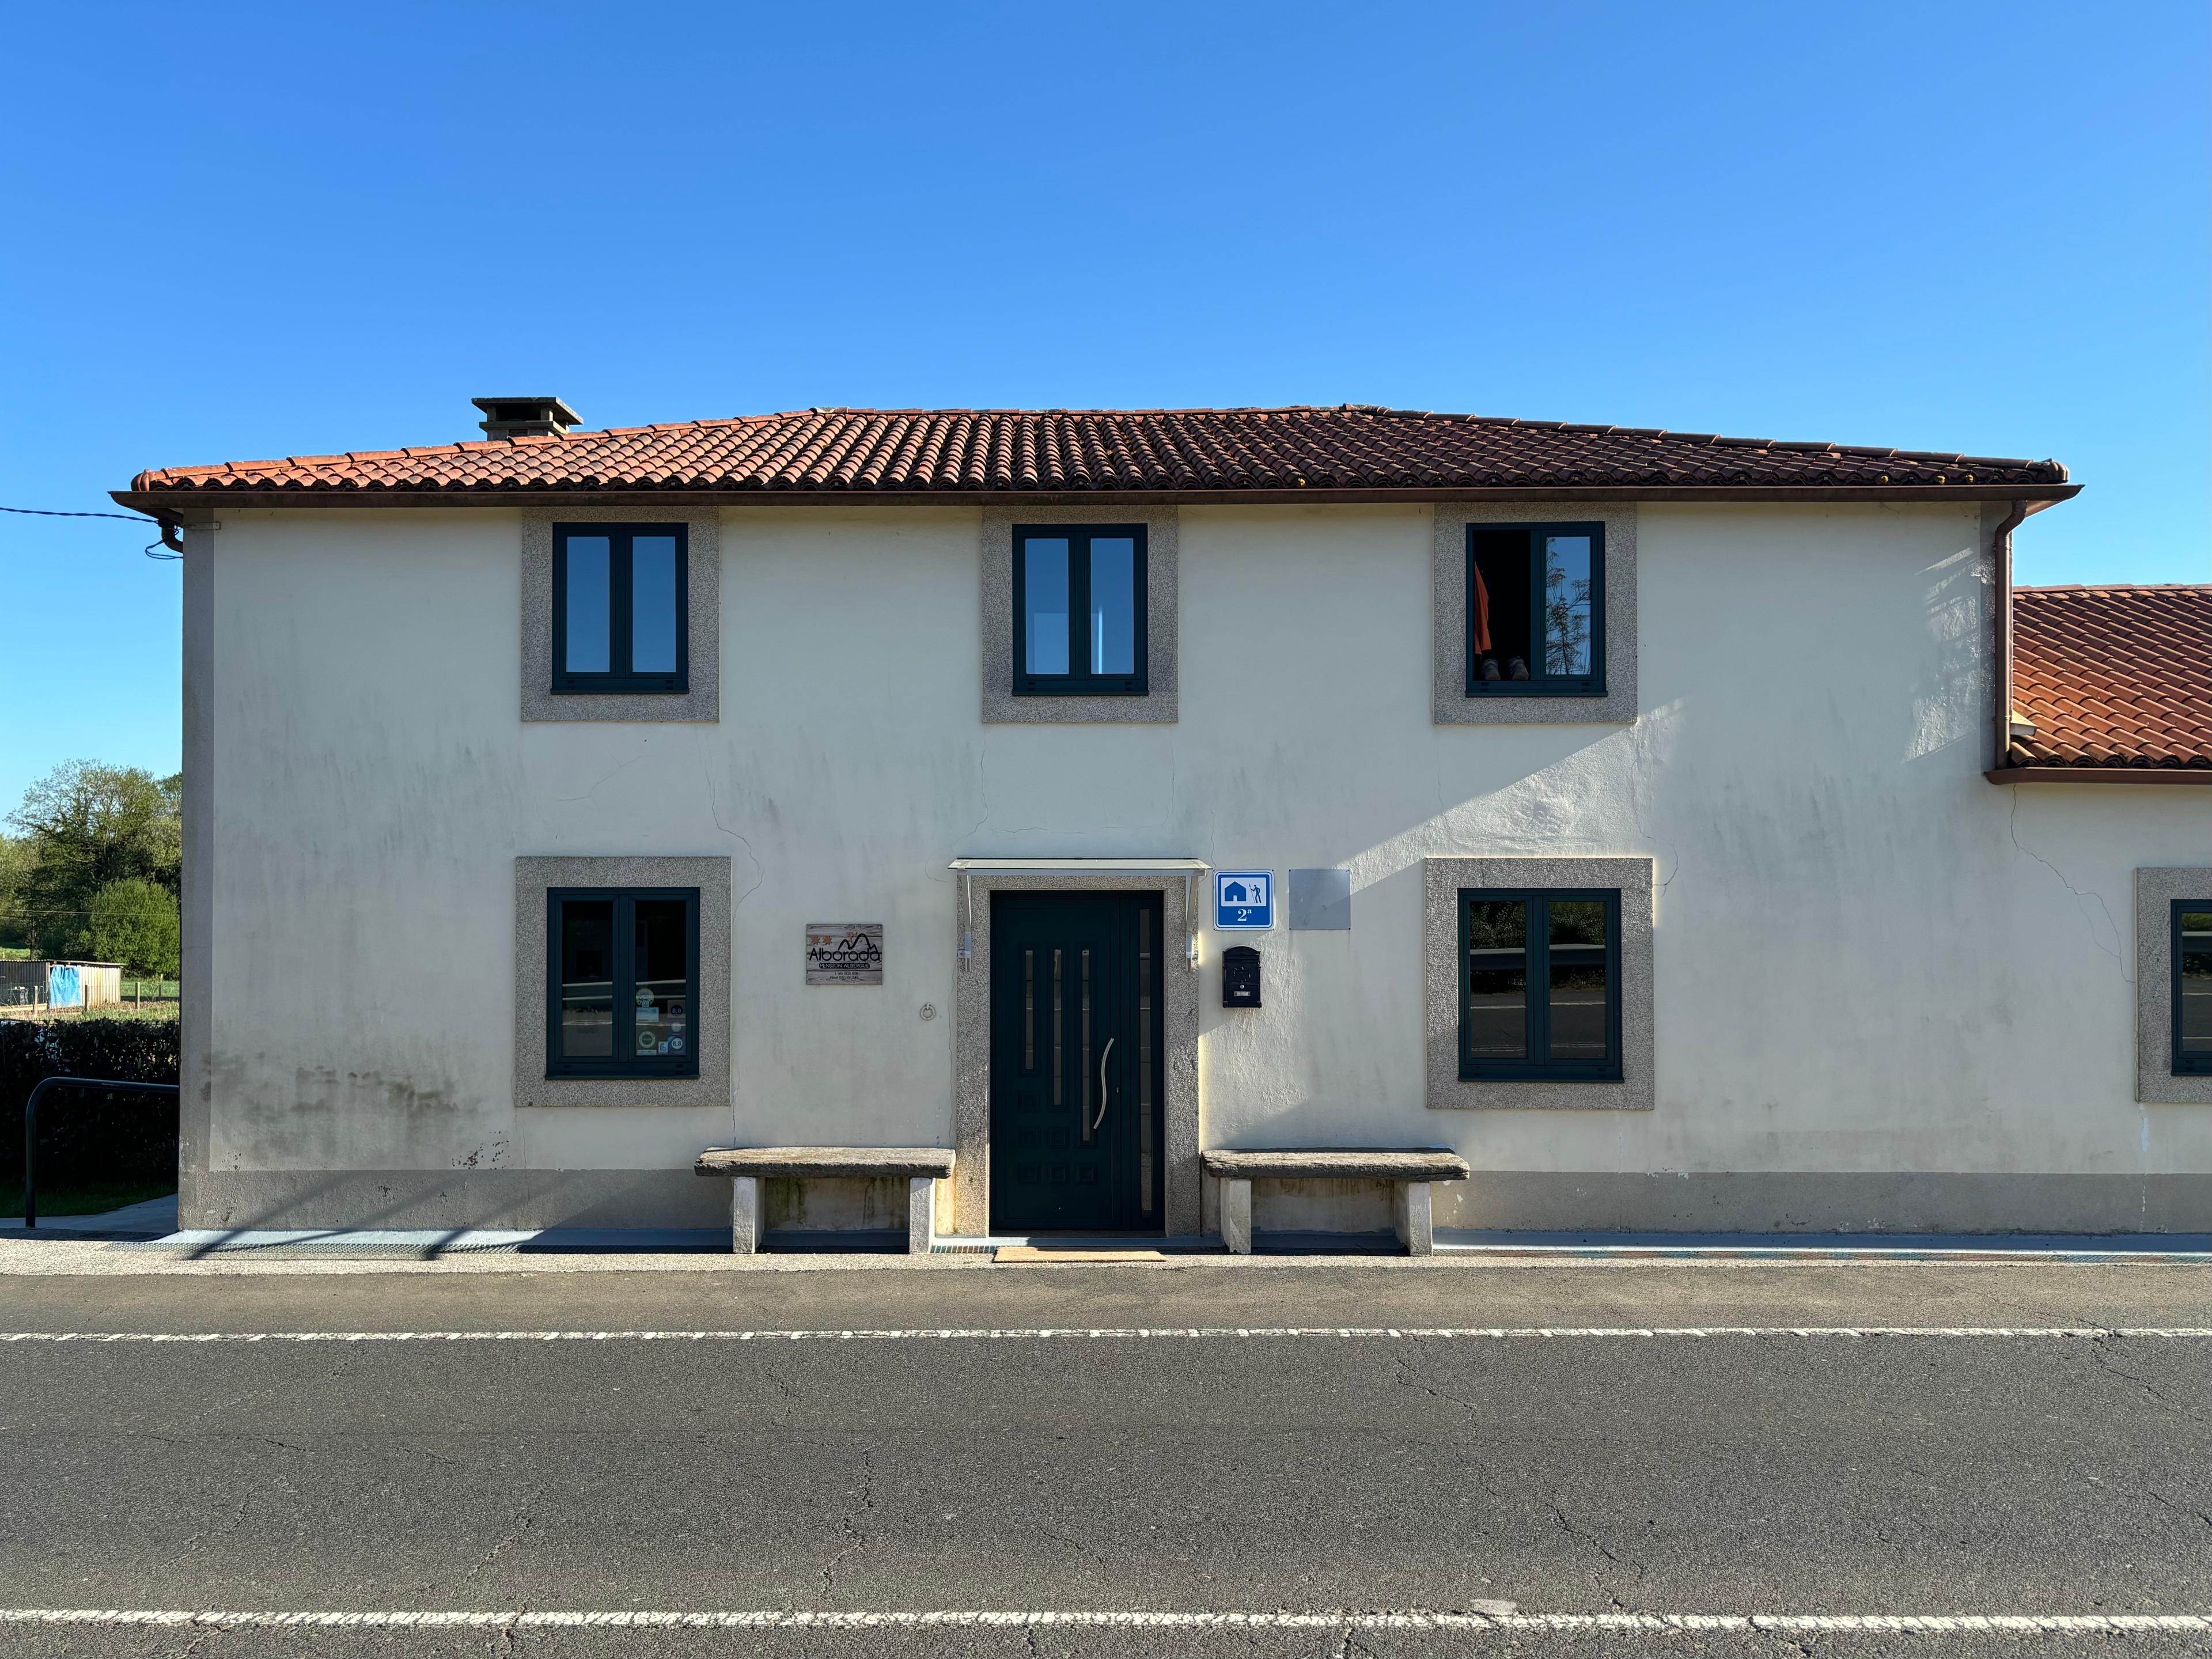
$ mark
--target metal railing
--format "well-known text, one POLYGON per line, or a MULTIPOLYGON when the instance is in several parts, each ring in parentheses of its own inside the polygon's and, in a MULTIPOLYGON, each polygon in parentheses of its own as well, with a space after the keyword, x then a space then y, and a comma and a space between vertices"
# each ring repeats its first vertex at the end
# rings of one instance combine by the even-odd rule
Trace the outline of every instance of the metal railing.
POLYGON ((180 1085, 64 1076, 44 1078, 32 1088, 24 1105, 25 1163, 23 1185, 24 1205, 23 1223, 26 1231, 36 1228, 37 1110, 40 1100, 49 1089, 70 1086, 109 1091, 131 1091, 178 1096, 180 1085))

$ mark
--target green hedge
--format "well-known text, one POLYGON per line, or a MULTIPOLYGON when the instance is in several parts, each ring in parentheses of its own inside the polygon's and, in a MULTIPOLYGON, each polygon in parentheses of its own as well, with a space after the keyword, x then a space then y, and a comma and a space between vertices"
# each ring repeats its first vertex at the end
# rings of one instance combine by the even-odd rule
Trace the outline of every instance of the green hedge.
MULTIPOLYGON (((174 1019, 85 1018, 49 1021, 0 1020, 0 1184, 21 1185, 23 1170, 23 1106, 32 1087, 43 1077, 66 1075, 174 1084, 179 1077, 179 1025, 174 1019)), ((70 1090, 49 1091, 40 1107, 39 1171, 40 1186, 173 1182, 178 1159, 178 1107, 176 1097, 70 1090)))

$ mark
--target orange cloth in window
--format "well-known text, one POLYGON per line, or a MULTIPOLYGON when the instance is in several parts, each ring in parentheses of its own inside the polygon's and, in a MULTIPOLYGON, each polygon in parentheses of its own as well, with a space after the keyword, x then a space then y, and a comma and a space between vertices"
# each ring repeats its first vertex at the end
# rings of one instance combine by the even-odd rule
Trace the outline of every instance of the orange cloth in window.
POLYGON ((1474 566, 1475 616, 1474 635, 1474 648, 1479 654, 1490 653, 1493 648, 1489 625, 1490 604, 1488 593, 1478 563, 1474 566))

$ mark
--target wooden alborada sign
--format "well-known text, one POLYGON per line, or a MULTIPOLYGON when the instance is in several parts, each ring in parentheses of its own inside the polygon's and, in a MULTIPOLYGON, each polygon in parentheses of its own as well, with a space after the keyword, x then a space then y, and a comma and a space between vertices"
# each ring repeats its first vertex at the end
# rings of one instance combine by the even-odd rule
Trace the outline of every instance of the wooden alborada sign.
POLYGON ((882 985, 884 924, 878 922, 859 923, 811 923, 806 925, 805 982, 808 986, 882 985))

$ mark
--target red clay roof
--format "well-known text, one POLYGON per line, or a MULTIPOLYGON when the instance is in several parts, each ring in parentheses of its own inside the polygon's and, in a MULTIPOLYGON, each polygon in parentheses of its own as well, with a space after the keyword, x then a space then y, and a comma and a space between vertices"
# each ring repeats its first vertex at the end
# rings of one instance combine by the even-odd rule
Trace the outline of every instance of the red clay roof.
POLYGON ((2009 758, 2014 765, 2154 768, 2212 768, 2212 586, 2023 587, 2014 591, 2014 710, 2035 724, 2035 737, 2014 740, 2009 758))
POLYGON ((995 492, 1375 490, 1623 487, 1656 489, 2013 488, 2073 494, 2059 464, 1344 405, 1340 407, 1123 411, 820 410, 622 429, 147 471, 134 480, 133 492, 170 495, 210 492, 343 493, 670 490, 731 492, 988 494, 995 492))

